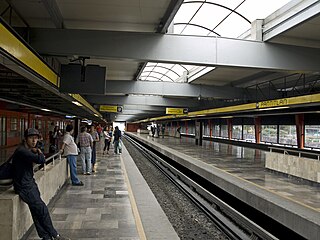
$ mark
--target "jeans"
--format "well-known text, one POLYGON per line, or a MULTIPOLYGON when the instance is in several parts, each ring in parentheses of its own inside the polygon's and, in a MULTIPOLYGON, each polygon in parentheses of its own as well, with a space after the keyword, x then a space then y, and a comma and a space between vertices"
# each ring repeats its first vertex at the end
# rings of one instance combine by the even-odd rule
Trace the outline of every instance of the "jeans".
POLYGON ((121 153, 122 151, 122 150, 119 146, 120 143, 121 145, 120 140, 114 140, 114 153, 117 154, 121 153))
POLYGON ((76 184, 80 182, 80 181, 77 176, 77 156, 75 155, 67 155, 66 157, 70 167, 70 172, 71 180, 72 184, 76 184))
POLYGON ((96 142, 93 142, 92 153, 91 159, 91 163, 94 165, 96 162, 96 142))
POLYGON ((80 156, 82 163, 82 169, 83 173, 91 173, 92 169, 91 168, 91 158, 92 152, 91 147, 81 147, 81 151, 80 156))
POLYGON ((51 239, 51 237, 56 237, 58 233, 57 232, 54 228, 50 217, 48 209, 46 205, 42 200, 40 196, 40 193, 36 184, 30 188, 26 189, 19 192, 19 195, 24 202, 28 205, 38 234, 40 238, 45 239, 51 239))

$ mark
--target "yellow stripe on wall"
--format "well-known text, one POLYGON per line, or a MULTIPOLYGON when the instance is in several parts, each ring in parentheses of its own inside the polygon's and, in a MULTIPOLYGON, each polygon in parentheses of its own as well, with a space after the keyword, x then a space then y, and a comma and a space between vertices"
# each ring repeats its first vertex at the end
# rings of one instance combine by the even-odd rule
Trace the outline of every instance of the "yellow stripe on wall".
POLYGON ((85 106, 95 113, 101 118, 102 116, 99 112, 86 101, 81 95, 77 94, 68 94, 83 105, 85 106))
POLYGON ((52 83, 59 88, 59 79, 56 73, 52 70, 37 56, 15 37, 4 25, 0 23, 0 47, 12 56, 23 63, 31 69, 52 83))

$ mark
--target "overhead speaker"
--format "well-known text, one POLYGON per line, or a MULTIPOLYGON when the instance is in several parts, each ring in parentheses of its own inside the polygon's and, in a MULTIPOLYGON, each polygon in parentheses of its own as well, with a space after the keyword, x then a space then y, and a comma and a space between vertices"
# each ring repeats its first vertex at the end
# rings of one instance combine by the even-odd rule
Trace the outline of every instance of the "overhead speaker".
POLYGON ((61 65, 60 92, 69 93, 101 95, 105 95, 106 91, 106 67, 101 67, 97 65, 88 65, 84 66, 80 64, 69 64, 67 65, 61 65))

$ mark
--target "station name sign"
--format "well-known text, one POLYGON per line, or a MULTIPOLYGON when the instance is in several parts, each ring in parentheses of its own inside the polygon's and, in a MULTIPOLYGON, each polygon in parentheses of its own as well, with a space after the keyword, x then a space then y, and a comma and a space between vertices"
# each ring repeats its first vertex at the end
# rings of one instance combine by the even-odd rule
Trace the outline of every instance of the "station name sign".
POLYGON ((166 114, 176 115, 180 115, 187 114, 188 112, 188 108, 166 108, 166 114))
POLYGON ((287 98, 285 98, 281 99, 271 100, 259 102, 257 104, 257 108, 265 108, 276 107, 287 106, 288 104, 289 103, 287 98))
POLYGON ((99 110, 101 112, 109 112, 118 113, 122 112, 123 108, 122 106, 118 106, 106 105, 100 105, 99 110))

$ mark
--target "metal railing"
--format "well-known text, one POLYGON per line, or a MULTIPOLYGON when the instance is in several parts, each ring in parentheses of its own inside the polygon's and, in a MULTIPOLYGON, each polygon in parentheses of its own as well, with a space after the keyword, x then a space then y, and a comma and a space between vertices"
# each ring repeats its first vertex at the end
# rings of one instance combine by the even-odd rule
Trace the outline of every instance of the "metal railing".
POLYGON ((46 159, 46 160, 44 164, 36 164, 33 169, 34 169, 35 172, 39 170, 45 171, 46 170, 46 166, 50 164, 53 165, 54 165, 56 160, 60 160, 59 161, 62 159, 61 156, 61 152, 56 152, 58 153, 55 153, 47 158, 46 159))

